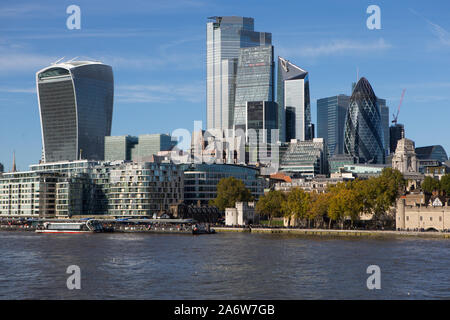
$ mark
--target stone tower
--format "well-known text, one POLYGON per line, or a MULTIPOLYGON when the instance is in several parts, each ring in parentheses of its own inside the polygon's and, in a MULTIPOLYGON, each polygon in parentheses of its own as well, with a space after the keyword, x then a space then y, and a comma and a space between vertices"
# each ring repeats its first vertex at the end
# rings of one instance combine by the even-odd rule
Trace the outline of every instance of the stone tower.
POLYGON ((413 141, 405 138, 398 140, 397 147, 394 155, 392 159, 392 168, 399 170, 402 174, 410 172, 413 173, 418 171, 418 162, 415 151, 415 145, 413 141))

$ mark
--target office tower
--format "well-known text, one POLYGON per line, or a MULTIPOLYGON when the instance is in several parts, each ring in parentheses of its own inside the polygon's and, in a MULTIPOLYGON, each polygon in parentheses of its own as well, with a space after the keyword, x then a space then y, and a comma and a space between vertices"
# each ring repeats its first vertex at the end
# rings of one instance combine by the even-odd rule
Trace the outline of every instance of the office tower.
POLYGON ((2 163, 0 163, 0 174, 4 172, 4 167, 2 163))
POLYGON ((320 99, 317 100, 317 135, 319 138, 323 138, 327 145, 330 156, 344 153, 344 131, 346 115, 350 101, 350 97, 343 94, 320 99))
POLYGON ((105 161, 128 160, 132 160, 132 150, 138 142, 138 139, 139 138, 127 135, 125 136, 109 136, 105 137, 105 161))
POLYGON ((256 163, 262 160, 260 156, 261 147, 263 147, 266 156, 270 155, 271 145, 267 145, 278 141, 278 135, 272 137, 272 130, 278 129, 278 107, 276 102, 270 101, 253 101, 251 102, 247 102, 246 113, 246 119, 245 130, 249 147, 249 163, 256 163))
POLYGON ((67 61, 69 62, 56 63, 37 72, 36 77, 42 132, 42 137, 44 153, 44 162, 55 162, 55 161, 84 159, 103 160, 104 156, 104 137, 110 135, 111 129, 113 106, 113 93, 114 89, 112 68, 100 62, 90 61, 67 61))
POLYGON ((359 80, 354 89, 350 99, 350 103, 346 118, 344 134, 344 153, 357 158, 359 163, 370 163, 383 164, 385 159, 384 144, 384 137, 382 127, 380 110, 376 96, 369 82, 364 77, 359 80))
POLYGON ((384 143, 385 155, 389 154, 390 146, 390 137, 389 122, 389 108, 390 107, 386 106, 386 99, 379 99, 378 97, 378 104, 380 108, 380 113, 381 117, 382 127, 384 138, 384 143))
POLYGON ((328 170, 328 165, 326 145, 323 138, 313 138, 315 139, 304 141, 292 140, 287 150, 282 157, 280 165, 281 169, 280 171, 298 173, 304 176, 314 176, 318 174, 326 174, 328 170))
POLYGON ((233 124, 235 129, 244 129, 246 121, 246 115, 247 102, 258 101, 274 101, 274 71, 273 46, 269 45, 267 46, 260 46, 240 49, 236 81, 236 90, 234 108, 234 120, 233 124))
POLYGON ((294 138, 302 141, 311 139, 308 128, 311 121, 310 101, 308 72, 293 64, 284 58, 278 57, 277 97, 277 101, 279 106, 279 128, 286 128, 285 122, 295 123, 294 128, 289 123, 290 131, 281 130, 280 141, 286 141, 286 137, 294 138), (288 113, 289 119, 286 119, 286 112, 288 113))
POLYGON ((390 137, 390 153, 395 153, 396 151, 397 144, 399 140, 404 138, 405 136, 404 126, 405 125, 396 123, 396 124, 392 126, 389 128, 390 134, 389 139, 390 137))
POLYGON ((442 163, 448 160, 448 157, 446 152, 444 148, 440 145, 434 145, 430 146, 420 147, 415 148, 415 152, 419 160, 436 160, 442 163))
MULTIPOLYGON (((253 101, 251 102, 247 102, 246 119, 246 127, 245 127, 247 134, 249 129, 253 129, 257 136, 258 141, 265 143, 274 143, 277 141, 272 141, 271 130, 278 129, 278 107, 276 102, 270 101, 253 101), (262 136, 262 141, 259 140, 262 136), (266 130, 265 132, 262 130, 266 130)), ((278 140, 278 137, 275 138, 278 140)))
MULTIPOLYGON (((278 124, 282 126, 281 128, 280 126, 280 140, 283 141, 290 142, 291 139, 295 139, 295 108, 291 107, 287 107, 284 111, 281 109, 279 120, 280 122, 280 117, 283 118, 283 114, 284 116, 284 122, 281 118, 281 123, 278 124), (282 136, 283 134, 285 137, 284 139, 282 136)), ((279 106, 279 111, 280 111, 280 107, 279 106)))
POLYGON ((149 160, 153 155, 157 155, 161 151, 168 151, 172 149, 177 143, 177 141, 173 140, 171 136, 167 134, 148 134, 144 135, 140 135, 138 139, 138 143, 132 149, 132 161, 138 161, 149 160))
POLYGON ((252 47, 262 45, 271 45, 271 33, 259 32, 254 32, 254 18, 231 16, 225 17, 210 17, 207 23, 207 129, 217 128, 220 129, 231 129, 233 126, 233 117, 235 94, 235 81, 240 48, 252 47))

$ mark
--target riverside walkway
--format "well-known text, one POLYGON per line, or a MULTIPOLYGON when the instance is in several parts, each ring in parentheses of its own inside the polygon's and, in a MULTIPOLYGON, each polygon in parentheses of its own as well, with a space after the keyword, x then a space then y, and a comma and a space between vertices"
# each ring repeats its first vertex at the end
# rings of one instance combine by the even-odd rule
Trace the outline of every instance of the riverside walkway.
POLYGON ((384 230, 353 230, 321 229, 311 229, 289 228, 262 228, 254 227, 256 228, 248 227, 243 228, 241 227, 214 227, 217 233, 224 232, 247 232, 261 234, 287 234, 303 236, 313 236, 336 237, 409 237, 432 238, 445 238, 450 239, 450 233, 446 232, 427 232, 405 231, 396 231, 392 230, 388 231, 384 230))

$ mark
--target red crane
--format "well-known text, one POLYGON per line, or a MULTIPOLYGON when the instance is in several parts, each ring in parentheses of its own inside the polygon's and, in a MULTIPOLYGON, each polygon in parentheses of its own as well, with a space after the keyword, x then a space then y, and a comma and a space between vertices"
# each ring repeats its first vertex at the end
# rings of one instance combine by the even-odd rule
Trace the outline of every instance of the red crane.
POLYGON ((398 106, 397 113, 395 114, 393 114, 393 118, 392 123, 397 124, 397 121, 400 110, 404 97, 406 89, 403 89, 400 101, 398 106))

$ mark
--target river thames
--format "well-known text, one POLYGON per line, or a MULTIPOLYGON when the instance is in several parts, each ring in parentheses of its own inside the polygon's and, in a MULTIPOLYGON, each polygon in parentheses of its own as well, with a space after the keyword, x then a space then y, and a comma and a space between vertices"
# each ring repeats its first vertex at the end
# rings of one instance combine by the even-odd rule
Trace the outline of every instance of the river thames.
POLYGON ((450 241, 446 239, 427 239, 405 238, 376 239, 360 238, 342 239, 242 233, 225 233, 198 236, 165 234, 127 234, 45 235, 28 232, 0 232, 0 299, 450 299, 450 241), (369 290, 365 284, 369 276, 366 272, 368 265, 378 265, 381 270, 381 290, 369 290), (65 284, 69 275, 66 271, 69 265, 78 265, 81 271, 81 289, 69 290, 65 284))

